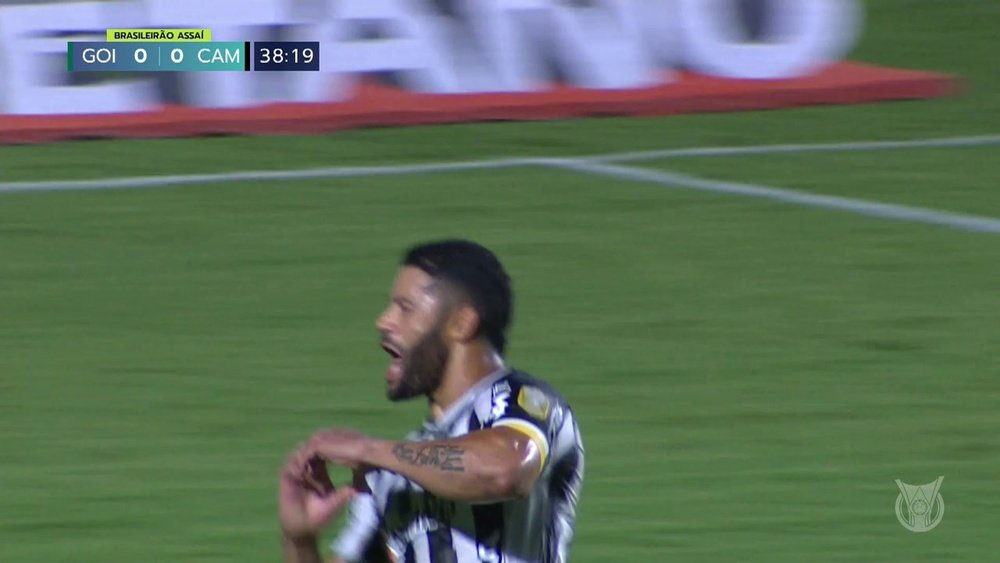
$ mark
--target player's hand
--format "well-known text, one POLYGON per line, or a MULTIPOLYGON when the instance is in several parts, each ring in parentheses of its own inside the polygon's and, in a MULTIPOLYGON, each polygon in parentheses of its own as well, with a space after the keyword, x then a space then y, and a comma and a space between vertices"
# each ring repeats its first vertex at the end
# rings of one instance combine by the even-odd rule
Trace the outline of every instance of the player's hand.
POLYGON ((304 451, 300 449, 290 455, 282 469, 279 478, 279 517, 284 535, 288 540, 297 541, 315 539, 319 534, 339 513, 351 500, 356 493, 354 487, 335 488, 329 479, 325 463, 317 458, 304 458, 304 451))
POLYGON ((345 429, 329 429, 316 432, 307 442, 305 450, 311 455, 317 456, 331 463, 349 468, 357 472, 365 470, 365 462, 369 454, 371 442, 370 438, 356 431, 345 429))

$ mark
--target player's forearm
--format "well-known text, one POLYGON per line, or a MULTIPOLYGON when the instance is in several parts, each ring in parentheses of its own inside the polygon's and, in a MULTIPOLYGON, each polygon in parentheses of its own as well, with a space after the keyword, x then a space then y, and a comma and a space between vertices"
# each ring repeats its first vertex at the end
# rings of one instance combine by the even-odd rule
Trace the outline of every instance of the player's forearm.
POLYGON ((371 443, 369 464, 400 474, 441 498, 458 501, 475 502, 505 499, 527 493, 521 487, 523 472, 533 470, 522 461, 527 438, 486 432, 477 432, 457 439, 420 442, 375 441, 371 443))
POLYGON ((286 536, 283 540, 283 550, 286 563, 324 563, 319 551, 317 544, 317 540, 314 538, 291 539, 286 536))

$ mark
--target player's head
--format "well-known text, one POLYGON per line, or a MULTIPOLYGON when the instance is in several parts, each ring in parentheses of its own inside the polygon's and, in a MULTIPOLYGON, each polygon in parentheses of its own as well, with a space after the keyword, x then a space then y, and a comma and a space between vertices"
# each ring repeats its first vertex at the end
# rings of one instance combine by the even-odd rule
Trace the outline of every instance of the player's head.
POLYGON ((401 400, 431 393, 440 385, 449 358, 456 348, 462 346, 481 346, 501 355, 505 352, 507 341, 506 335, 512 314, 512 293, 510 280, 502 265, 493 253, 479 244, 464 240, 443 240, 421 244, 410 248, 404 255, 393 286, 390 303, 376 323, 382 337, 382 346, 393 358, 386 375, 389 399, 401 400))

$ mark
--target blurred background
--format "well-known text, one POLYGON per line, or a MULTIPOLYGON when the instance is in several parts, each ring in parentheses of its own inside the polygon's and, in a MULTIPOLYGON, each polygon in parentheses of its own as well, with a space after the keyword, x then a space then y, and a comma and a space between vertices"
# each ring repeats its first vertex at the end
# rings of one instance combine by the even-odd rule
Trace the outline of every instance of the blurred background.
MULTIPOLYGON (((934 99, 737 112, 371 128, 322 134, 65 141, 0 148, 0 562, 174 561, 179 562, 278 561, 275 478, 284 453, 318 427, 350 426, 384 438, 401 436, 420 423, 425 404, 392 405, 383 398, 385 355, 377 344, 374 319, 384 305, 401 251, 415 242, 443 236, 472 237, 496 251, 514 277, 517 301, 509 362, 555 384, 577 410, 589 455, 572 561, 584 563, 615 561, 996 561, 1000 398, 997 361, 1000 275, 1000 150, 1000 80, 995 61, 1000 5, 994 0, 881 0, 864 2, 864 27, 846 59, 880 66, 945 73, 961 80, 961 91, 934 99), (589 171, 536 166, 277 180, 221 177, 152 189, 75 190, 45 182, 95 180, 93 187, 113 187, 114 178, 433 163, 516 157, 577 157, 704 147, 736 147, 731 151, 675 152, 589 171), (919 535, 905 530, 896 515, 897 479, 917 486, 941 477, 946 513, 937 528, 919 535), (748 196, 745 185, 788 190, 781 200, 748 196), (841 197, 848 205, 806 199, 808 195, 841 197), (894 148, 865 144, 875 141, 909 141, 894 148)), ((749 2, 739 16, 751 34, 765 2, 749 2)))

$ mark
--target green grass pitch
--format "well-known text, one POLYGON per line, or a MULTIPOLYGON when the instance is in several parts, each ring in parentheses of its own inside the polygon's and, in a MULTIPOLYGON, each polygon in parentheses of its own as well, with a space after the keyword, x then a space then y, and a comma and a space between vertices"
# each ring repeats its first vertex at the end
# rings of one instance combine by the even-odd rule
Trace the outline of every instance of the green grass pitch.
MULTIPOLYGON (((988 561, 996 558, 1000 437, 999 331, 1000 237, 768 202, 665 188, 564 171, 525 169, 317 181, 222 184, 151 190, 0 195, 0 562, 278 561, 274 491, 276 471, 286 451, 318 426, 347 425, 384 437, 401 436, 423 416, 422 404, 390 405, 382 396, 385 362, 373 329, 402 248, 416 240, 453 235, 473 237, 496 249, 513 274, 518 294, 510 362, 555 383, 578 409, 589 455, 573 562, 649 562, 988 561), (947 512, 940 526, 925 535, 907 532, 895 519, 896 478, 918 485, 941 476, 947 512)), ((467 159, 522 155, 571 155, 672 147, 917 138, 1000 133, 1000 83, 993 58, 996 2, 881 0, 870 3, 864 42, 851 58, 955 73, 969 80, 964 96, 934 101, 655 119, 611 119, 358 131, 326 136, 67 143, 38 147, 0 147, 3 180, 65 179, 467 159)), ((663 160, 634 166, 994 217, 1000 216, 1000 148, 985 147, 663 160)))

